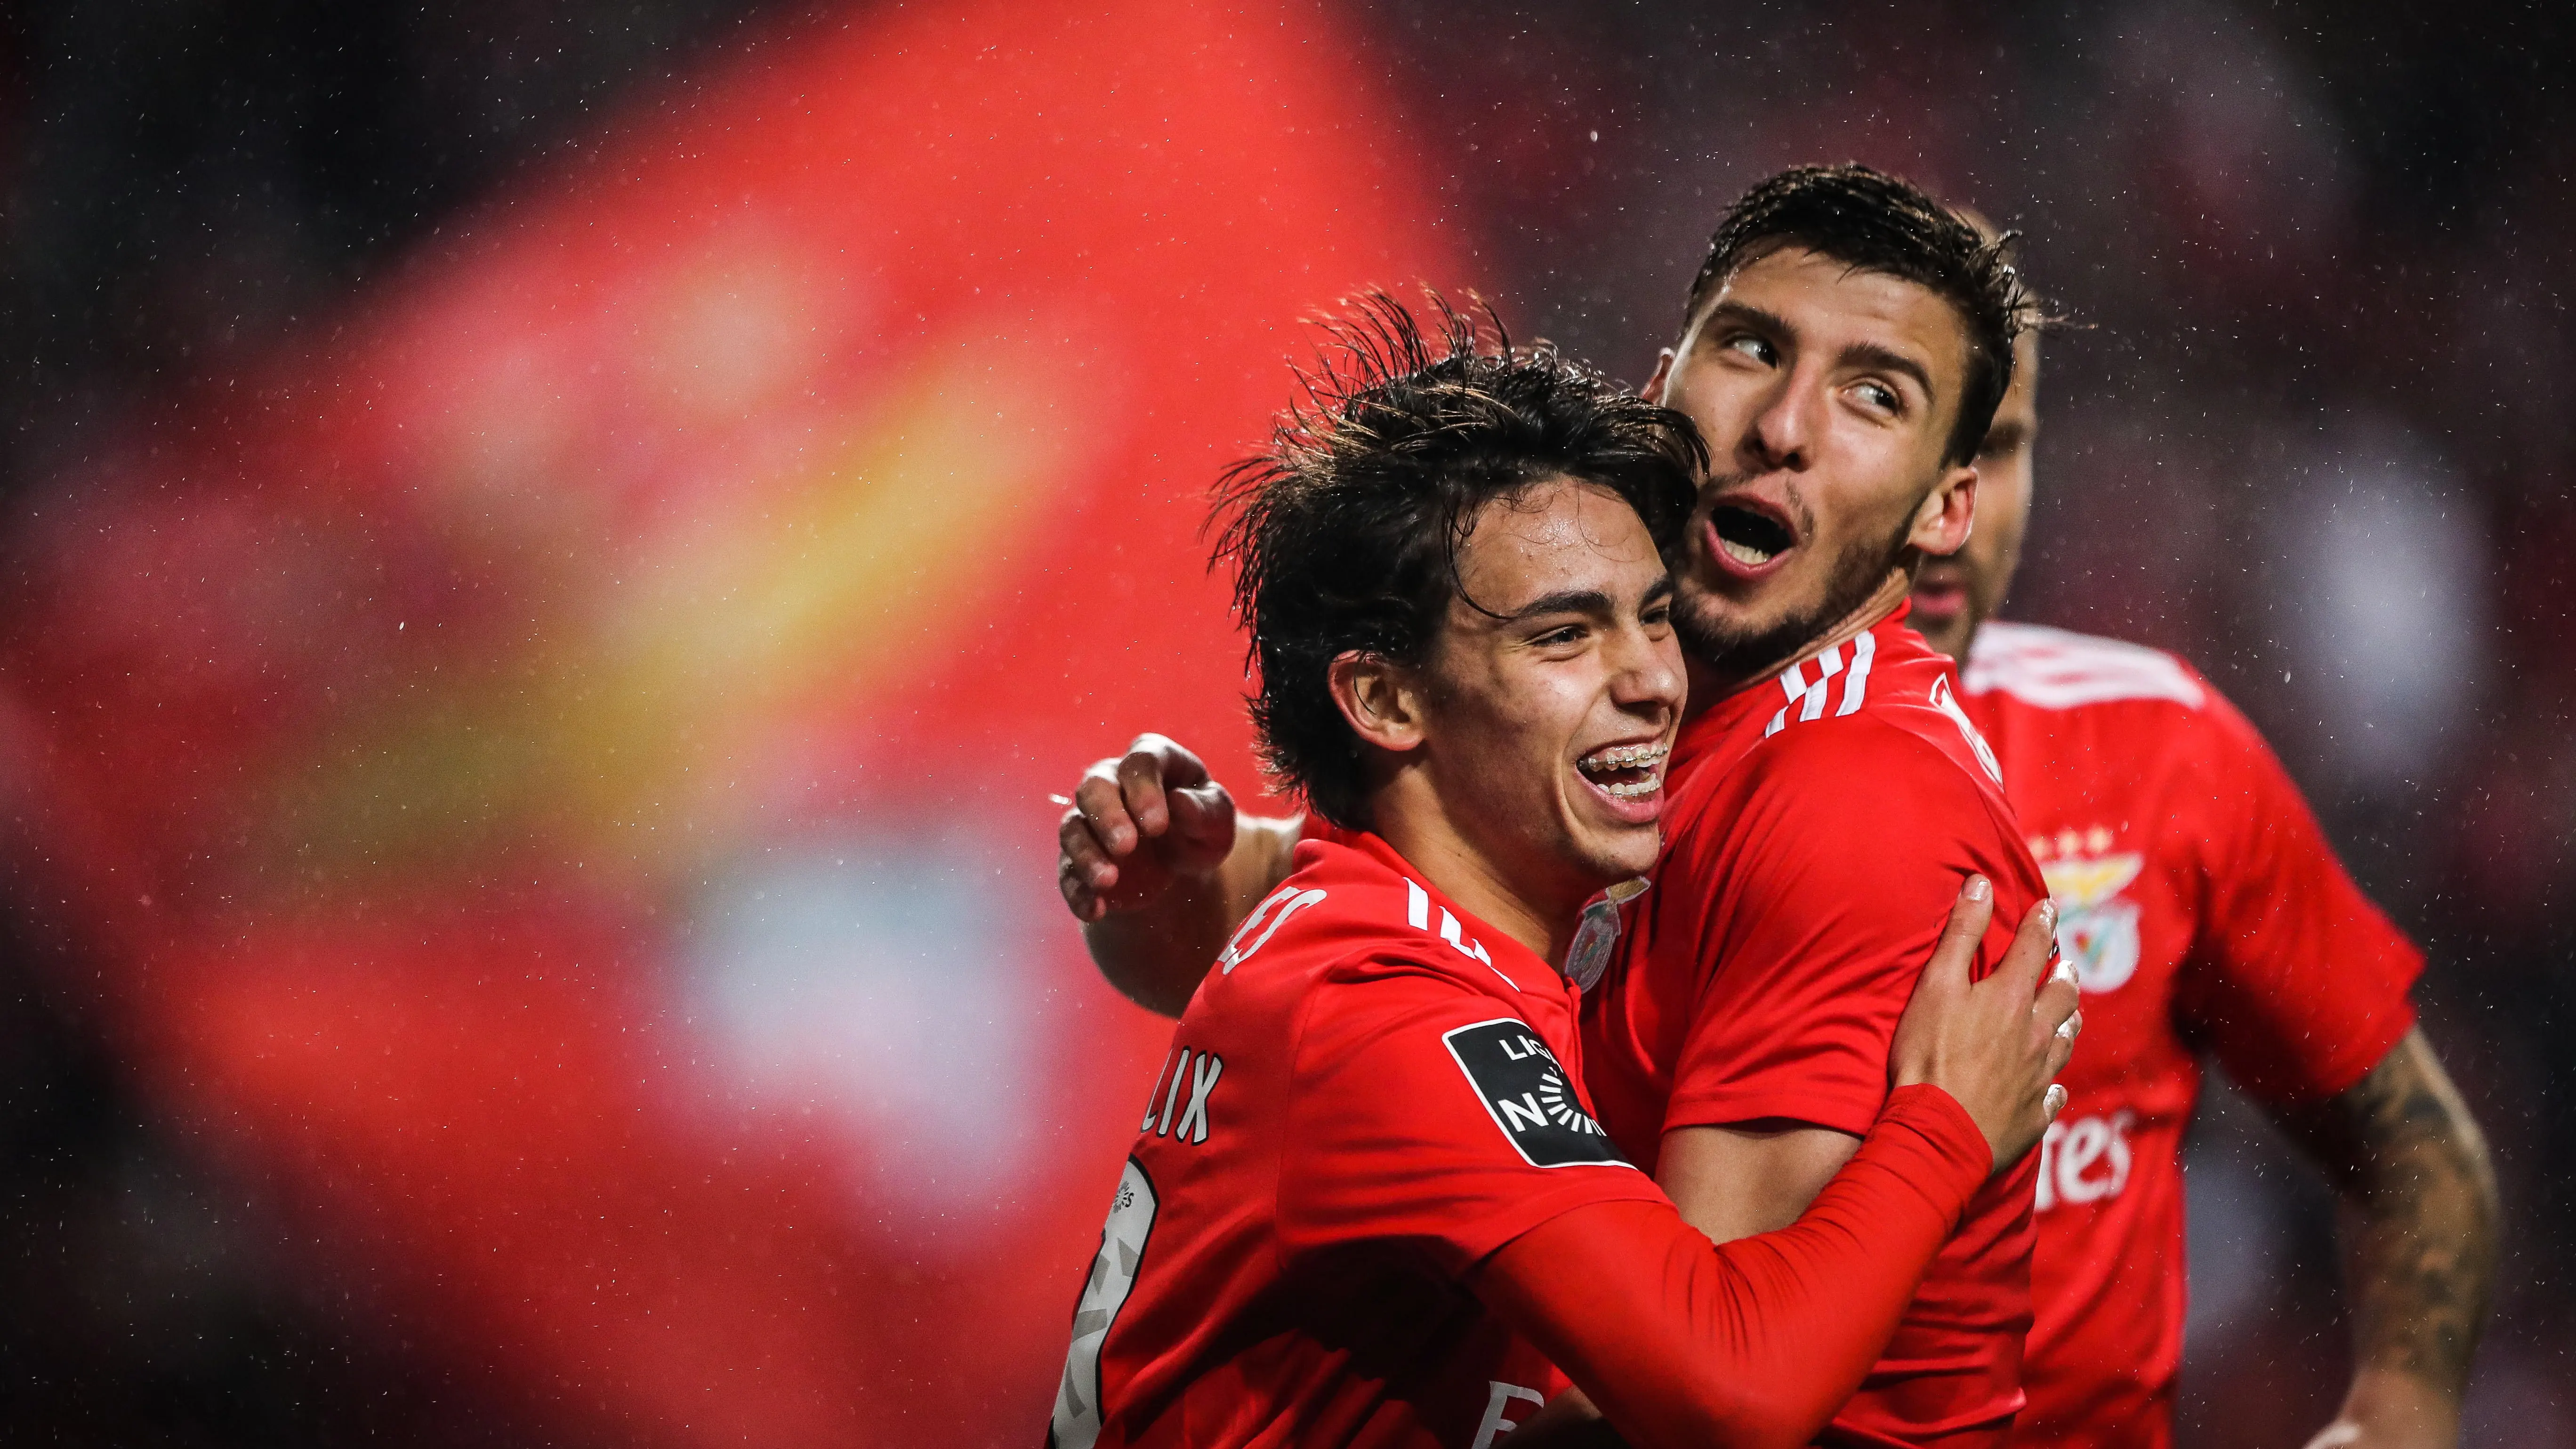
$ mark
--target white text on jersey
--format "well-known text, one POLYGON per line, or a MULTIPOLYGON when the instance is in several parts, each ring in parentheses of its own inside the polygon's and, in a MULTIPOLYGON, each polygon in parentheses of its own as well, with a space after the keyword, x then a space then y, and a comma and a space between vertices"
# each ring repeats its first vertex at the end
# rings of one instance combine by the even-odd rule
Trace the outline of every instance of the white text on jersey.
POLYGON ((1225 1067, 1222 1057, 1184 1047, 1177 1048, 1177 1059, 1167 1059, 1165 1074, 1157 1077, 1140 1130, 1195 1144, 1205 1143, 1209 1134, 1209 1099, 1225 1067), (1188 1091, 1186 1106, 1180 1106, 1185 1086, 1188 1091))

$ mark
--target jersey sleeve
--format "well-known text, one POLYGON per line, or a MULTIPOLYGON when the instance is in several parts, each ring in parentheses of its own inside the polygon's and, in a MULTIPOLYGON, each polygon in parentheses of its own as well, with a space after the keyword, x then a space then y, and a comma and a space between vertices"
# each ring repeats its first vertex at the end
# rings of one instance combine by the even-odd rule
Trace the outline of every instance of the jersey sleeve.
POLYGON ((2341 1093, 2373 1068, 2415 1023, 2409 992, 2422 966, 2421 953, 2366 897, 2338 861, 2302 795, 2251 723, 2213 691, 2204 718, 2213 809, 2203 865, 2205 910, 2179 1007, 2234 1081, 2275 1106, 2311 1102, 2341 1093))
POLYGON ((1278 1222, 1283 1251, 1291 1257, 1366 1242, 1402 1241, 1422 1251, 1441 1272, 1457 1277, 1510 1239, 1571 1208, 1600 1201, 1663 1201, 1649 1177, 1622 1161, 1594 1119, 1580 1086, 1534 1029, 1513 1015, 1501 999, 1473 992, 1440 972, 1375 961, 1322 982, 1309 995, 1298 1042, 1279 1180, 1278 1222))
POLYGON ((1887 1062, 1897 1024, 1968 875, 1984 874, 1996 885, 1996 907, 1973 970, 1980 978, 2003 958, 2022 915, 2045 891, 2015 829, 1955 762, 1915 735, 1879 720, 1858 718, 1794 726, 1746 758, 1746 779, 1725 856, 1678 876, 1715 883, 1715 896, 1695 940, 1704 980, 1676 1066, 1663 1130, 1778 1120, 1865 1135, 1888 1096, 1887 1062))
POLYGON ((1792 1227, 1714 1246, 1665 1203, 1618 1203, 1589 1206, 1560 1215, 1509 1244, 1478 1272, 1475 1290, 1591 1396, 1630 1443, 1642 1445, 1804 1446, 1852 1394, 1883 1351, 1923 1273, 1985 1178, 1991 1160, 1985 1142, 1963 1108, 1935 1087, 1900 1090, 1858 1150, 1792 1227))

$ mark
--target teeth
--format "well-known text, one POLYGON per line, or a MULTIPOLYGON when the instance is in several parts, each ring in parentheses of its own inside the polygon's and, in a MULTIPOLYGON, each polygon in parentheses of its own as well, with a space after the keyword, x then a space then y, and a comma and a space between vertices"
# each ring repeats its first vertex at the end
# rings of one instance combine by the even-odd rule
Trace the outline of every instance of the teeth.
POLYGON ((1661 743, 1608 747, 1578 760, 1578 767, 1588 773, 1644 768, 1660 763, 1669 752, 1669 745, 1661 743))
POLYGON ((1775 554, 1720 536, 1718 540, 1720 548, 1731 558, 1749 566, 1757 566, 1771 560, 1775 554))
POLYGON ((1669 752, 1669 744, 1653 743, 1606 748, 1578 760, 1578 769, 1594 779, 1596 786, 1614 798, 1635 799, 1652 795, 1662 788, 1660 766, 1669 752), (1647 772, 1635 781, 1606 781, 1596 778, 1601 775, 1630 770, 1647 772))

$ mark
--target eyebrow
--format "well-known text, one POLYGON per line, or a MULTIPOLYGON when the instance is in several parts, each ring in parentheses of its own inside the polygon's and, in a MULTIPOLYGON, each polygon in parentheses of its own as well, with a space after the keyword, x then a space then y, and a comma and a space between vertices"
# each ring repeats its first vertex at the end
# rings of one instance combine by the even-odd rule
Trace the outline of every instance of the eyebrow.
MULTIPOLYGON (((1927 368, 1911 357, 1880 344, 1863 342, 1845 346, 1836 360, 1840 367, 1858 366, 1899 373, 1915 380, 1930 401, 1937 404, 1938 394, 1927 368)), ((1736 320, 1795 343, 1798 332, 1784 317, 1730 298, 1714 305, 1711 314, 1736 320)))
POLYGON ((1615 605, 1608 595, 1600 590, 1570 589, 1544 595, 1506 616, 1506 622, 1515 622, 1547 614, 1564 613, 1607 614, 1614 611, 1615 605))
POLYGON ((1724 299, 1715 304, 1711 310, 1712 318, 1723 317, 1738 321, 1793 341, 1796 337, 1796 329, 1784 318, 1776 314, 1734 299, 1724 299))
POLYGON ((1837 359, 1839 365, 1845 367, 1863 367, 1899 373, 1914 379, 1923 391, 1928 402, 1937 406, 1938 395, 1927 368, 1914 359, 1880 344, 1862 342, 1851 344, 1843 348, 1837 359))
MULTIPOLYGON (((1603 615, 1615 613, 1617 606, 1610 596, 1600 590, 1570 589, 1544 595, 1506 616, 1503 622, 1516 622, 1549 614, 1572 613, 1603 615)), ((1665 573, 1647 588, 1640 600, 1641 607, 1671 593, 1674 587, 1670 573, 1665 573)))

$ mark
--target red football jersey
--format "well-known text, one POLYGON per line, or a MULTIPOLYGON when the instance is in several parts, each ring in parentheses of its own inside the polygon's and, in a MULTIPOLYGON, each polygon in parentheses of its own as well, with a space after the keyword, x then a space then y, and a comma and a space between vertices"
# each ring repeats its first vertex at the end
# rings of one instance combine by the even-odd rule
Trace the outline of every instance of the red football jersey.
POLYGON ((2015 1442, 2071 1446, 2160 1446, 2170 1442, 2172 1399, 2185 1318, 2184 1187, 2178 1150, 2200 1090, 2197 1049, 2211 1050, 2231 1077, 2263 1100, 2282 1105, 2330 1097, 2357 1082, 2414 1023, 2407 994, 2422 959, 2342 871, 2299 793, 2252 726, 2184 662, 2157 650, 2045 628, 1996 622, 1978 633, 1964 681, 1965 705, 2001 759, 2009 796, 2060 908, 2060 943, 2081 977, 2086 1031, 2064 1080, 2071 1100, 2040 1152, 2033 1326, 2024 1372, 2030 1402, 2015 1442))
POLYGON ((1446 901, 1380 839, 1360 834, 1348 845, 1311 840, 1297 847, 1298 870, 1248 917, 1181 1017, 1081 1295, 1049 1437, 1053 1449, 1122 1445, 1346 1444, 1484 1449, 1564 1381, 1459 1285, 1462 1274, 1500 1247, 1560 1214, 1591 1203, 1665 1200, 1647 1177, 1621 1160, 1591 1113, 1579 1074, 1576 990, 1548 964, 1446 901))
MULTIPOLYGON (((1665 850, 1652 885, 1620 908, 1619 941, 1581 1017, 1588 1083, 1611 1135, 1634 1162, 1651 1168, 1667 1129, 1781 1120, 1865 1135, 1887 1099, 1892 1034, 1967 875, 1981 872, 1995 884, 1997 906, 1976 969, 1992 970, 2045 886, 2004 797, 1993 757, 1956 701, 1950 663, 1903 624, 1903 607, 1866 633, 1719 702, 1684 726, 1669 766, 1665 850)), ((2019 1381, 2028 1299, 2036 1154, 1972 1198, 1959 1232, 1936 1259, 1880 1364, 1819 1442, 1838 1445, 1992 1444, 2001 1440, 2022 1402, 2019 1381)))

